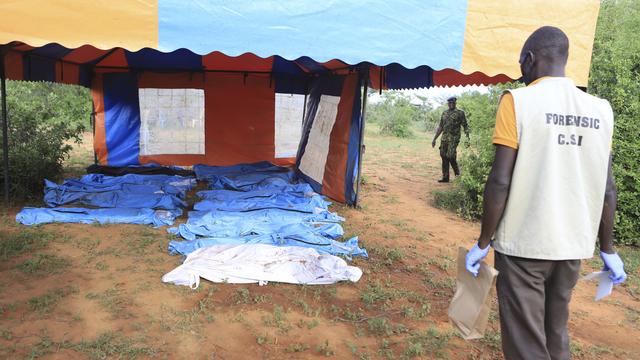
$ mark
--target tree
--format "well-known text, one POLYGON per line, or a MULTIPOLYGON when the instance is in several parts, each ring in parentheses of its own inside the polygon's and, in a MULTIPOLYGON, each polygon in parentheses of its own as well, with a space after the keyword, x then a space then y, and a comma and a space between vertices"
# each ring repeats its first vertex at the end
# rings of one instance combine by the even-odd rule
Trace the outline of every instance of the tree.
POLYGON ((615 224, 616 241, 620 243, 640 245, 640 195, 640 112, 640 36, 636 33, 640 27, 640 2, 633 0, 606 0, 602 2, 595 37, 589 83, 589 92, 606 99, 611 103, 615 116, 615 126, 613 144, 613 169, 618 190, 618 209, 615 224))
MULTIPOLYGON (((45 178, 57 180, 62 174, 64 160, 72 149, 71 142, 79 142, 81 134, 88 126, 91 109, 91 103, 88 90, 81 87, 40 82, 19 82, 7 81, 7 96, 9 143, 10 191, 14 197, 26 198, 40 196, 45 178)), ((5 179, 1 178, 0 184, 3 188, 5 179)), ((3 153, 0 145, 0 159, 3 153)))

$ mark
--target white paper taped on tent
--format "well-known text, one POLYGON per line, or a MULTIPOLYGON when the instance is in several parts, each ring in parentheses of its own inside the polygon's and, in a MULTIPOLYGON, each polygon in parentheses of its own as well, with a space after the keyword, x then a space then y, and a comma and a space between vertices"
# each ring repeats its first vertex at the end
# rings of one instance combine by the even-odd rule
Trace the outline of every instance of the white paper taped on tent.
POLYGON ((305 96, 297 94, 289 94, 275 93, 275 137, 274 141, 275 145, 275 157, 280 158, 295 157, 302 134, 302 118, 305 104, 304 102, 305 96))
POLYGON ((322 95, 320 99, 305 151, 300 162, 299 169, 305 174, 317 182, 323 184, 324 172, 329 148, 331 132, 335 123, 337 114, 337 108, 340 100, 339 96, 322 95))
POLYGON ((268 282, 281 282, 285 283, 315 285, 331 284, 341 281, 348 281, 357 282, 362 275, 362 270, 357 267, 347 265, 343 259, 333 255, 325 254, 319 254, 315 249, 295 246, 277 246, 262 244, 245 244, 241 245, 227 244, 201 248, 189 254, 184 263, 162 277, 163 282, 187 286, 196 289, 199 285, 200 277, 213 282, 221 282, 242 284, 251 283, 258 283, 265 286, 268 282))
POLYGON ((140 137, 140 155, 183 154, 205 154, 204 132, 205 106, 204 89, 173 89, 139 88, 139 103, 141 120, 140 137))

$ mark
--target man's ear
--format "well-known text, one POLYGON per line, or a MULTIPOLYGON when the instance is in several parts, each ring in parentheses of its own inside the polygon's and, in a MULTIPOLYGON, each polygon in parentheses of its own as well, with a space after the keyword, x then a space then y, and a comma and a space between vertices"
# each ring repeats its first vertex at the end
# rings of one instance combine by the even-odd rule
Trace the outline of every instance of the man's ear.
MULTIPOLYGON (((530 50, 526 52, 528 53, 527 54, 530 60, 530 63, 532 66, 535 61, 535 54, 530 50)), ((526 59, 525 60, 526 62, 526 59)))

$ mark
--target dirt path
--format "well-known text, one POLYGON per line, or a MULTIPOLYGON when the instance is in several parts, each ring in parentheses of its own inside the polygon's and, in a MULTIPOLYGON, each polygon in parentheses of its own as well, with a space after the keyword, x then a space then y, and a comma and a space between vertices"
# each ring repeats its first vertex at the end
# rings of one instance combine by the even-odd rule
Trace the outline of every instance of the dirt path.
MULTIPOLYGON (((32 248, 4 257, 0 263, 0 358, 42 357, 59 359, 124 357, 181 359, 312 358, 408 358, 501 359, 496 305, 490 317, 490 328, 484 340, 466 342, 457 337, 448 322, 446 310, 455 286, 455 253, 458 246, 470 247, 479 231, 479 224, 462 220, 454 214, 432 206, 432 190, 450 187, 436 182, 439 172, 437 152, 428 149, 425 137, 407 140, 368 136, 364 172, 366 183, 363 187, 362 208, 354 209, 336 205, 334 210, 346 217, 345 233, 359 236, 370 253, 370 260, 354 259, 353 263, 365 271, 359 283, 316 287, 277 284, 241 286, 203 282, 198 290, 162 284, 159 278, 180 263, 180 258, 165 254, 169 237, 165 230, 131 225, 121 226, 51 225, 28 229, 15 225, 10 216, 0 222, 1 240, 12 244, 29 243, 32 248)), ((570 329, 575 357, 581 359, 640 359, 640 303, 618 288, 609 299, 599 303, 592 302, 594 287, 580 282, 571 305, 570 329)), ((599 263, 586 264, 587 269, 599 263)))

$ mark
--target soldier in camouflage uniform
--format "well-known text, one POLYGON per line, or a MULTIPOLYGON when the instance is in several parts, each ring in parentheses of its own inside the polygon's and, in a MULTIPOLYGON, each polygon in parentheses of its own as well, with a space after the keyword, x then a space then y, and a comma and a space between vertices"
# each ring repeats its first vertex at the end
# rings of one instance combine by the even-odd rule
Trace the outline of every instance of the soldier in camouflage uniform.
POLYGON ((440 123, 436 131, 435 137, 432 142, 432 147, 435 147, 437 138, 442 134, 440 146, 440 155, 442 159, 442 178, 438 182, 449 182, 449 163, 457 177, 460 173, 456 158, 456 150, 460 140, 460 128, 462 125, 468 140, 469 138, 469 130, 464 111, 456 108, 456 98, 452 97, 448 99, 449 109, 443 112, 440 123))

